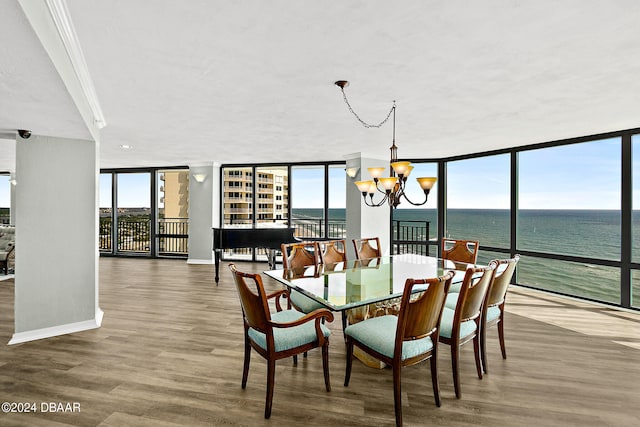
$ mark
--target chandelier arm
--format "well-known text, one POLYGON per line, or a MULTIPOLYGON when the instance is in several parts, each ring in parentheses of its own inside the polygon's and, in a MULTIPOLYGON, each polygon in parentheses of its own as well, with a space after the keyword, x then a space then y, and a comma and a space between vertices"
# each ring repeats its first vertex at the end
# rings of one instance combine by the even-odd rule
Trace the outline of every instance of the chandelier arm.
POLYGON ((385 196, 378 203, 374 202, 373 199, 374 193, 366 193, 368 194, 363 194, 365 205, 372 207, 378 207, 383 205, 388 199, 388 195, 386 193, 385 196), (367 195, 369 196, 369 200, 367 200, 367 195))
POLYGON ((349 110, 356 118, 365 128, 378 128, 385 124, 389 119, 395 108, 395 100, 393 105, 389 111, 387 115, 380 123, 376 124, 371 124, 366 122, 360 118, 358 114, 354 111, 349 102, 343 87, 341 87, 342 95, 343 93, 343 98, 349 110))
POLYGON ((428 193, 425 193, 425 198, 423 202, 417 203, 413 202, 403 191, 402 195, 406 201, 410 203, 411 205, 418 206, 423 205, 427 202, 428 198, 428 193))
POLYGON ((378 185, 376 185, 376 189, 377 191, 385 196, 387 195, 386 190, 382 190, 378 185))

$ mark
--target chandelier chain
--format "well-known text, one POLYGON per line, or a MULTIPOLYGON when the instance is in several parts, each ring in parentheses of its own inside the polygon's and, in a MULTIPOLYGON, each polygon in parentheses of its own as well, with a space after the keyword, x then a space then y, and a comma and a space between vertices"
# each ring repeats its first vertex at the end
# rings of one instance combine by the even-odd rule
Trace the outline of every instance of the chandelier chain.
POLYGON ((387 115, 380 123, 376 124, 372 124, 368 123, 361 119, 359 115, 354 111, 349 102, 345 93, 344 88, 340 87, 343 95, 343 98, 349 110, 356 118, 365 128, 379 128, 387 122, 391 116, 395 108, 395 100, 393 101, 393 105, 389 111, 387 115))

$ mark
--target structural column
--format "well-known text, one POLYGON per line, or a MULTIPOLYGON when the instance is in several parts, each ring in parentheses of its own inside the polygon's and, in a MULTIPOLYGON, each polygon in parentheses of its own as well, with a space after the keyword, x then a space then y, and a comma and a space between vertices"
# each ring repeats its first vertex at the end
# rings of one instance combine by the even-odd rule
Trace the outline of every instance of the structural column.
POLYGON ((220 223, 220 196, 219 192, 220 186, 220 166, 210 164, 202 166, 189 166, 189 213, 188 264, 213 264, 212 239, 212 228, 220 223))
POLYGON ((96 328, 101 325, 102 313, 98 304, 98 147, 95 141, 69 139, 32 135, 28 140, 18 136, 16 141, 15 202, 16 247, 15 276, 15 332, 11 344, 96 328))
POLYGON ((387 160, 376 159, 364 157, 361 152, 345 156, 347 168, 359 168, 358 172, 354 178, 350 178, 345 173, 346 185, 346 236, 348 245, 348 259, 355 259, 355 254, 351 243, 351 239, 374 237, 380 237, 383 255, 390 254, 390 209, 388 205, 377 207, 370 207, 365 205, 361 193, 353 182, 370 179, 366 168, 389 164, 387 160))

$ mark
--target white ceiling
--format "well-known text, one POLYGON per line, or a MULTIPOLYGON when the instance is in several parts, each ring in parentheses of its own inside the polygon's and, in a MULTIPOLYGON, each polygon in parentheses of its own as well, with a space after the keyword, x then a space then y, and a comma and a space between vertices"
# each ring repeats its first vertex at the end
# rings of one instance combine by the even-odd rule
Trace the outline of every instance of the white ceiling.
MULTIPOLYGON (((392 130, 389 123, 380 129, 365 129, 350 114, 334 81, 345 78, 352 84, 345 90, 356 112, 368 122, 382 121, 393 100, 397 100, 397 140, 400 158, 436 158, 624 129, 640 126, 640 2, 634 0, 583 1, 406 1, 258 1, 230 1, 66 0, 108 125, 101 132, 100 167, 166 166, 183 164, 339 160, 346 154, 363 151, 387 159, 392 130), (134 146, 131 150, 121 150, 122 143, 134 146)), ((89 139, 89 134, 66 89, 15 0, 0 0, 0 130, 26 128, 38 134, 89 139)), ((13 169, 13 145, 0 139, 0 170, 13 169)))

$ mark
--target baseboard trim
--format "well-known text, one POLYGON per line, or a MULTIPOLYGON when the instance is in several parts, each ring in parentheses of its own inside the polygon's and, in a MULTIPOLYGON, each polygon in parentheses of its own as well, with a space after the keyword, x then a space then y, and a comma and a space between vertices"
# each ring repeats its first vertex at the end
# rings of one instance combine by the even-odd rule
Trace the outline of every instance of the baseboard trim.
POLYGON ((99 328, 102 320, 102 314, 98 320, 98 316, 94 319, 51 327, 22 332, 18 333, 14 333, 8 345, 16 344, 63 335, 99 328))
POLYGON ((187 264, 205 264, 209 265, 214 264, 214 263, 213 259, 188 259, 187 262, 187 264))

